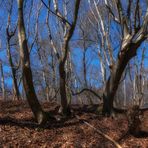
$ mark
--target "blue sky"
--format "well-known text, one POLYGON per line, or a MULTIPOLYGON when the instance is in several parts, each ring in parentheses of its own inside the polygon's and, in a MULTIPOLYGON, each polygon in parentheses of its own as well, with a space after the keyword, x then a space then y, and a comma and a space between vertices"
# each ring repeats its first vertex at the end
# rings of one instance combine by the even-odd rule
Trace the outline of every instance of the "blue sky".
MULTIPOLYGON (((6 38, 5 34, 5 30, 7 19, 7 14, 5 10, 0 9, 0 19, 2 20, 0 23, 0 27, 3 23, 6 24, 2 27, 2 31, 0 33, 0 38, 2 42, 2 47, 0 50, 0 59, 7 62, 4 63, 4 70, 6 79, 5 83, 10 87, 12 86, 12 79, 9 77, 7 77, 8 73, 10 73, 10 69, 9 67, 7 58, 6 53, 6 49, 4 49, 6 46, 6 41, 5 43, 6 38)), ((88 72, 91 73, 92 71, 91 66, 93 66, 93 71, 96 71, 97 73, 98 78, 96 79, 99 79, 100 75, 99 73, 100 69, 99 60, 98 55, 93 52, 92 52, 91 48, 87 51, 86 56, 86 61, 90 61, 87 63, 91 63, 89 69, 88 67, 88 72)), ((83 50, 82 50, 79 48, 72 48, 73 57, 73 61, 75 64, 76 74, 77 72, 80 77, 80 71, 82 71, 82 62, 83 50)), ((45 30, 46 26, 45 25, 45 20, 47 12, 47 11, 44 6, 41 11, 39 19, 40 23, 40 27, 44 27, 42 28, 40 28, 42 38, 47 37, 47 30, 45 30)), ((112 39, 113 41, 113 45, 112 43, 113 48, 117 48, 119 43, 118 44, 118 40, 116 40, 116 37, 115 30, 117 26, 114 24, 112 24, 112 32, 115 34, 112 39)), ((17 12, 17 6, 15 6, 15 7, 13 10, 12 24, 15 24, 17 19, 17 15, 16 10, 17 12)), ((144 47, 146 48, 148 48, 147 43, 146 43, 141 46, 137 53, 138 53, 137 56, 140 62, 141 56, 141 51, 140 49, 144 47)), ((34 12, 30 20, 33 22, 31 25, 31 30, 33 30, 34 29, 34 21, 35 23, 34 12)), ((148 58, 146 59, 145 58, 144 65, 147 69, 148 67, 148 58)), ((75 31, 75 35, 74 33, 73 39, 76 39, 80 37, 77 35, 77 31, 75 31)), ((148 57, 148 49, 146 49, 145 55, 148 57)), ((54 25, 54 15, 51 24, 54 25)), ((33 51, 36 51, 36 49, 34 46, 33 51)), ((30 38, 29 42, 31 42, 32 38, 30 38)), ((87 79, 89 80, 89 73, 87 79)), ((115 53, 116 55, 116 52, 115 53)))

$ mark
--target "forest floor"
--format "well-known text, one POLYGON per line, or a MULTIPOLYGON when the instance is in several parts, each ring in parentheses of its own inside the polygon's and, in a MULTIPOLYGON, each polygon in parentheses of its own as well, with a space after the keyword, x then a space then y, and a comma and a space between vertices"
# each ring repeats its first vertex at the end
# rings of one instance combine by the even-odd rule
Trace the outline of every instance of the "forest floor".
MULTIPOLYGON (((3 147, 7 148, 8 147, 32 147, 39 148, 37 147, 48 148, 80 148, 114 148, 115 146, 109 141, 103 137, 93 129, 87 125, 83 122, 74 117, 66 120, 63 122, 54 122, 52 121, 48 123, 43 127, 36 124, 33 118, 31 111, 28 106, 26 102, 16 102, 8 101, 6 102, 0 102, 0 148, 3 147)), ((131 135, 127 133, 128 129, 127 122, 124 117, 119 117, 118 119, 106 118, 87 111, 88 110, 80 110, 80 107, 74 106, 75 113, 81 118, 89 123, 99 130, 108 135, 118 142, 123 148, 148 148, 148 137, 142 138, 136 138, 131 135)), ((44 103, 43 105, 46 110, 54 110, 56 103, 44 103)))

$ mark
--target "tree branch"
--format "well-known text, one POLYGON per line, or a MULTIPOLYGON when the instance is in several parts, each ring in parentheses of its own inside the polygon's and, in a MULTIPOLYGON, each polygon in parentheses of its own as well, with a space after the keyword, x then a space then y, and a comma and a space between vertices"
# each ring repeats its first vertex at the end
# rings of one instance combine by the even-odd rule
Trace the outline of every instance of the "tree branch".
POLYGON ((74 13, 74 19, 72 25, 71 25, 69 30, 64 39, 64 48, 62 49, 65 49, 65 52, 63 60, 63 64, 65 64, 67 58, 68 52, 68 45, 71 38, 74 32, 76 26, 78 14, 80 3, 81 0, 76 0, 75 8, 74 13))
POLYGON ((64 24, 66 23, 70 26, 71 26, 70 22, 66 19, 59 13, 57 13, 51 10, 44 1, 45 0, 41 0, 41 1, 46 8, 54 15, 61 19, 64 24))
POLYGON ((101 100, 102 100, 102 97, 97 94, 97 93, 90 89, 86 88, 82 89, 81 91, 74 93, 71 89, 72 93, 73 96, 79 95, 84 92, 87 91, 91 93, 97 97, 101 100))

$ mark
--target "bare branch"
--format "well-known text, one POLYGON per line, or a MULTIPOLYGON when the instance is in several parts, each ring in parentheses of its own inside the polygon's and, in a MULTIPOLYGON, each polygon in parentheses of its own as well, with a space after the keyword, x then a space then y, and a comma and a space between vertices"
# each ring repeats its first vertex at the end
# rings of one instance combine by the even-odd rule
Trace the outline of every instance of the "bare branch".
POLYGON ((61 19, 64 24, 66 23, 67 24, 70 26, 71 26, 71 23, 67 20, 59 13, 57 13, 51 10, 48 6, 44 1, 45 0, 41 0, 45 7, 54 15, 61 19))
POLYGON ((77 21, 78 14, 80 3, 81 0, 76 0, 75 8, 74 13, 74 17, 73 22, 69 30, 64 39, 64 46, 65 52, 63 60, 63 63, 65 63, 67 58, 68 52, 68 45, 71 38, 74 32, 77 21))
POLYGON ((102 136, 114 144, 116 148, 123 148, 119 145, 120 144, 116 142, 116 141, 106 134, 103 133, 103 132, 96 128, 92 125, 83 119, 82 119, 77 115, 75 115, 78 120, 83 122, 88 126, 90 127, 102 136))
POLYGON ((97 94, 97 93, 90 89, 86 88, 82 89, 81 91, 74 93, 71 89, 72 93, 73 96, 79 95, 84 92, 86 91, 91 93, 97 97, 101 100, 102 100, 102 97, 97 94))

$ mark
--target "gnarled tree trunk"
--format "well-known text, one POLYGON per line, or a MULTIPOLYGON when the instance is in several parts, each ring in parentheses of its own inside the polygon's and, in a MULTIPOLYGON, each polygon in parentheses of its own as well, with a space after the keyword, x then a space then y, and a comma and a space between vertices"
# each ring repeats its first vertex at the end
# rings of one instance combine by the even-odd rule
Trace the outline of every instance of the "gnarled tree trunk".
MULTIPOLYGON (((119 17, 120 18, 115 21, 118 21, 122 31, 122 40, 121 45, 119 50, 117 59, 116 61, 112 60, 110 67, 110 75, 108 80, 106 84, 105 90, 103 96, 103 114, 107 114, 110 115, 113 109, 113 103, 115 95, 117 90, 123 73, 129 61, 135 56, 136 56, 136 53, 141 44, 147 39, 148 27, 147 29, 148 23, 148 11, 146 11, 145 15, 142 20, 140 14, 139 16, 141 10, 139 9, 140 7, 139 1, 137 1, 135 10, 135 17, 131 18, 132 12, 130 9, 133 3, 131 2, 128 3, 128 8, 127 12, 129 12, 125 15, 124 13, 123 6, 120 0, 117 0, 116 2, 117 10, 119 17), (134 20, 134 27, 131 26, 131 25, 134 20), (140 21, 143 20, 142 22, 140 21)), ((104 3, 108 6, 108 1, 107 1, 104 3)), ((114 21, 115 19, 115 15, 113 15, 114 21)))
POLYGON ((126 52, 123 52, 123 54, 121 49, 121 53, 120 51, 119 56, 116 64, 114 65, 112 65, 111 69, 111 73, 106 84, 106 85, 103 95, 103 111, 102 111, 104 115, 108 115, 110 116, 112 112, 113 108, 113 103, 116 92, 120 83, 121 78, 124 71, 127 65, 130 60, 131 59, 135 56, 136 56, 137 49, 138 49, 141 44, 142 41, 141 41, 136 44, 132 44, 132 43, 128 46, 126 52))

